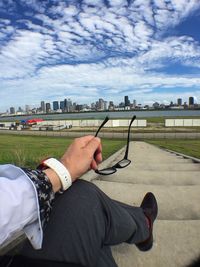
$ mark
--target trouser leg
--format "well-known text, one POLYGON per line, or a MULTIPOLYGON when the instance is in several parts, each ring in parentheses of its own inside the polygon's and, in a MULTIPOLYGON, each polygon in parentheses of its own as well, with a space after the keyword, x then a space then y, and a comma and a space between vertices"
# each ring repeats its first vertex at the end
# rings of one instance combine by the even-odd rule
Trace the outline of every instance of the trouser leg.
POLYGON ((97 265, 96 263, 95 267, 117 267, 117 264, 116 264, 112 254, 110 246, 104 246, 101 250, 100 254, 98 258, 97 265))
POLYGON ((144 215, 141 208, 132 207, 112 200, 93 184, 79 179, 78 181, 62 195, 58 196, 54 204, 50 220, 44 232, 43 247, 41 251, 34 251, 29 244, 23 249, 23 254, 30 257, 35 258, 77 263, 87 266, 95 267, 98 263, 98 259, 105 245, 109 246, 123 242, 137 243, 145 240, 148 236, 148 231, 144 215))

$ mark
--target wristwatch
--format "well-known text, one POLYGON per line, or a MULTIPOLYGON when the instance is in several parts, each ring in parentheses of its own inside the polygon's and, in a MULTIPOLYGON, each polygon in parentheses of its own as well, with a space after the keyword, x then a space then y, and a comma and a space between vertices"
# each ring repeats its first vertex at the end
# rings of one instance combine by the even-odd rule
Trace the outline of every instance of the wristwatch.
POLYGON ((43 170, 49 167, 50 168, 55 171, 59 178, 62 186, 62 190, 64 191, 68 189, 72 184, 72 181, 71 176, 68 170, 67 169, 61 162, 54 158, 49 158, 42 161, 41 162, 37 168, 37 169, 42 170, 43 170))

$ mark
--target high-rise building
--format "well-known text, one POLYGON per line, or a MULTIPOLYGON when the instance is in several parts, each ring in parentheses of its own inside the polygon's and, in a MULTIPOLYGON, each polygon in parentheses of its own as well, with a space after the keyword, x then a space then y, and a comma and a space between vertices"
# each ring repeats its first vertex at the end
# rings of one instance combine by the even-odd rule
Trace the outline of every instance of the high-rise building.
POLYGON ((60 108, 63 112, 64 110, 64 101, 60 101, 60 108))
POLYGON ((23 112, 23 109, 20 107, 19 106, 17 112, 23 112))
POLYGON ((72 101, 73 100, 69 99, 68 98, 67 103, 68 112, 72 112, 73 110, 73 106, 72 101))
POLYGON ((30 109, 30 106, 29 105, 25 105, 25 112, 28 113, 29 113, 30 109))
POLYGON ((72 105, 73 107, 71 99, 67 98, 69 99, 65 99, 64 102, 64 111, 69 112, 73 111, 72 110, 72 105))
POLYGON ((46 112, 49 113, 51 109, 51 104, 50 103, 46 103, 46 112))
POLYGON ((182 105, 182 100, 183 99, 179 98, 177 100, 177 105, 180 106, 182 105))
POLYGON ((96 110, 96 104, 95 103, 91 103, 91 108, 92 110, 96 110))
POLYGON ((133 108, 136 108, 137 102, 136 104, 136 100, 133 100, 133 108))
POLYGON ((109 101, 108 109, 110 110, 114 110, 114 102, 113 101, 109 101))
POLYGON ((14 107, 10 107, 10 114, 15 114, 15 108, 14 107))
POLYGON ((58 101, 53 101, 53 110, 55 111, 59 109, 59 105, 58 101))
POLYGON ((98 109, 100 110, 104 110, 104 101, 101 97, 98 102, 98 109))
POLYGON ((108 102, 106 101, 104 101, 104 106, 103 110, 107 110, 108 108, 108 102))
POLYGON ((194 105, 194 97, 189 97, 189 106, 190 106, 194 105))
POLYGON ((130 101, 128 96, 125 96, 124 99, 125 107, 130 106, 130 101))
POLYGON ((45 113, 46 112, 45 103, 44 101, 41 101, 41 111, 45 113))

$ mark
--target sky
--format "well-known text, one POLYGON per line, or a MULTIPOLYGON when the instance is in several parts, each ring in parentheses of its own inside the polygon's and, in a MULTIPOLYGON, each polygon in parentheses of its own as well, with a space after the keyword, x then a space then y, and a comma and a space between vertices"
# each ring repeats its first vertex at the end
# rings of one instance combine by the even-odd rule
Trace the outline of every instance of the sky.
POLYGON ((74 102, 81 104, 94 102, 101 98, 108 101, 112 101, 116 104, 124 100, 124 96, 128 95, 131 102, 136 99, 137 103, 150 104, 156 102, 168 104, 171 100, 176 102, 179 97, 188 102, 189 96, 193 96, 196 102, 200 104, 200 0, 194 0, 55 0, 0 0, 0 112, 4 112, 12 106, 24 108, 25 104, 33 106, 39 106, 41 101, 51 102, 55 100, 60 101, 68 97, 74 102))

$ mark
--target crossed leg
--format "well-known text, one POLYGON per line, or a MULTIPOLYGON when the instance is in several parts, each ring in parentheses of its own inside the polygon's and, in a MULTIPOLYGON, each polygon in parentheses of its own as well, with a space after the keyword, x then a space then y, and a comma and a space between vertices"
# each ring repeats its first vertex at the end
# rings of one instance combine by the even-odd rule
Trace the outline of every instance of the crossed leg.
POLYGON ((112 200, 93 184, 82 180, 78 180, 63 194, 58 196, 55 202, 49 222, 44 232, 43 247, 40 251, 34 250, 27 242, 21 254, 34 259, 43 259, 69 263, 74 263, 89 267, 115 267, 117 266, 112 256, 110 246, 124 242, 133 243, 139 243, 147 239, 149 232, 144 214, 140 207, 134 207, 112 200))

